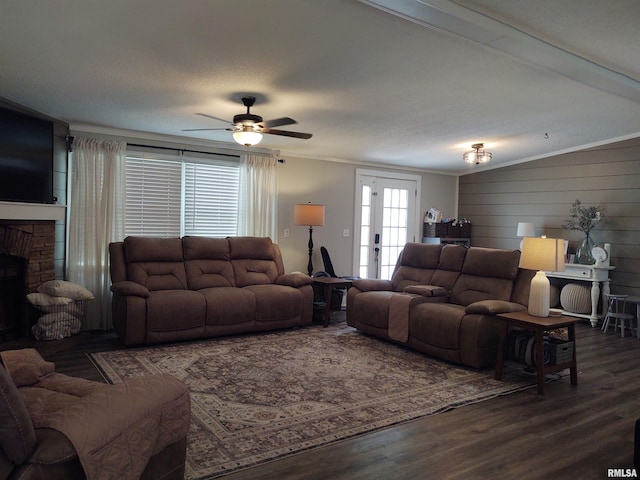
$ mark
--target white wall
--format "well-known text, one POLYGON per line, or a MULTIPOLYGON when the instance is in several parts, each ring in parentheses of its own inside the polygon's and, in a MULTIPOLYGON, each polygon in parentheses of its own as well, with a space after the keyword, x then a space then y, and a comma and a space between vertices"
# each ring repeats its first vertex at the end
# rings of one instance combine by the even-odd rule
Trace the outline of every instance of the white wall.
MULTIPOLYGON (((279 202, 278 219, 279 229, 277 241, 282 251, 286 271, 307 271, 308 253, 307 245, 309 236, 308 227, 296 226, 293 222, 294 204, 311 202, 325 205, 325 225, 314 228, 313 234, 314 250, 313 261, 314 271, 324 270, 319 248, 324 245, 328 250, 337 275, 350 275, 355 273, 351 271, 353 263, 353 240, 355 197, 355 173, 357 168, 385 171, 394 171, 391 167, 387 169, 369 165, 359 165, 348 163, 281 156, 286 162, 279 166, 279 202), (284 238, 284 229, 290 229, 290 238, 284 238), (343 237, 343 229, 348 229, 350 234, 348 238, 343 237)), ((453 176, 418 172, 413 170, 406 173, 422 175, 422 185, 420 209, 423 214, 431 206, 437 206, 447 216, 457 216, 457 177, 453 176)), ((421 222, 417 231, 422 232, 421 222)))

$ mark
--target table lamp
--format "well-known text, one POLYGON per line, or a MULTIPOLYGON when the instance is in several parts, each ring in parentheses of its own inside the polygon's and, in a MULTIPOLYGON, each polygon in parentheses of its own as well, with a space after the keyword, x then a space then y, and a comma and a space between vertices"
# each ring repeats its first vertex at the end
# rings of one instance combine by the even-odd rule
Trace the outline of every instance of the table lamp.
POLYGON ((325 221, 325 206, 323 205, 307 203, 309 204, 296 204, 294 207, 294 223, 297 225, 303 225, 309 227, 308 253, 309 257, 307 269, 308 271, 308 275, 311 276, 313 272, 312 256, 313 248, 313 242, 312 238, 313 226, 323 226, 325 221))
POLYGON ((550 283, 544 271, 549 271, 553 272, 564 271, 564 239, 524 237, 523 242, 519 266, 524 269, 537 270, 536 274, 531 281, 528 308, 528 313, 533 316, 540 317, 548 317, 549 312, 550 294, 550 283))
MULTIPOLYGON (((533 223, 525 222, 519 222, 517 226, 517 230, 516 237, 535 237, 535 231, 533 223)), ((523 243, 521 240, 520 245, 521 252, 523 247, 523 243)))

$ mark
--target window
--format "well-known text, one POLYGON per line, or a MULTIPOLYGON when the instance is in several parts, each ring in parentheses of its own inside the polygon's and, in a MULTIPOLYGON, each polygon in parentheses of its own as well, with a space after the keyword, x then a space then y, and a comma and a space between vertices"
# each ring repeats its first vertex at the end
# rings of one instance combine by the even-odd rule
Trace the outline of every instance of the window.
POLYGON ((129 152, 125 162, 126 180, 125 203, 125 235, 174 237, 183 235, 218 237, 236 236, 237 232, 239 193, 239 162, 211 155, 206 158, 195 158, 179 155, 172 155, 129 152))

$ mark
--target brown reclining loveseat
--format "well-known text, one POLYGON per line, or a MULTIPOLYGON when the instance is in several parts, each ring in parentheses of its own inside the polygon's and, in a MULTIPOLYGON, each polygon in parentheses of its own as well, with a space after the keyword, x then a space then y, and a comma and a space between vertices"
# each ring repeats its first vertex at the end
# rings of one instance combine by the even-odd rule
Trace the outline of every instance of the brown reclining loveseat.
POLYGON ((308 325, 312 323, 313 303, 312 277, 299 273, 285 274, 279 247, 268 238, 255 237, 206 238, 185 236, 181 238, 126 237, 123 242, 110 243, 110 267, 113 297, 112 304, 112 316, 114 328, 125 345, 157 343, 211 337, 308 325))
POLYGON ((367 279, 355 280, 348 293, 347 306, 347 323, 365 333, 404 344, 423 352, 451 362, 481 368, 495 364, 499 340, 499 320, 495 314, 525 310, 528 302, 530 280, 535 272, 518 268, 520 251, 461 246, 409 243, 404 248, 399 257, 391 280, 367 279))

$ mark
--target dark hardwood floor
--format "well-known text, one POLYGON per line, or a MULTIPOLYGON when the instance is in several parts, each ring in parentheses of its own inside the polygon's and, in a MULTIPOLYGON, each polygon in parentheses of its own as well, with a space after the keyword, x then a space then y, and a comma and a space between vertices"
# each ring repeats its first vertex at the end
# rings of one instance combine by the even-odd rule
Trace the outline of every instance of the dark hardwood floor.
MULTIPOLYGON (((578 370, 578 386, 571 386, 567 377, 547 385, 545 397, 537 395, 535 387, 519 392, 410 422, 325 447, 305 452, 226 476, 225 480, 319 479, 380 480, 449 479, 605 479, 610 468, 629 468, 633 466, 633 442, 634 422, 640 415, 640 340, 608 333, 582 323, 576 326, 578 370)), ((77 336, 55 342, 36 342, 32 340, 17 340, 0 344, 0 350, 35 346, 47 360, 55 361, 57 371, 96 380, 102 380, 86 353, 124 348, 112 333, 82 333, 77 336)))

